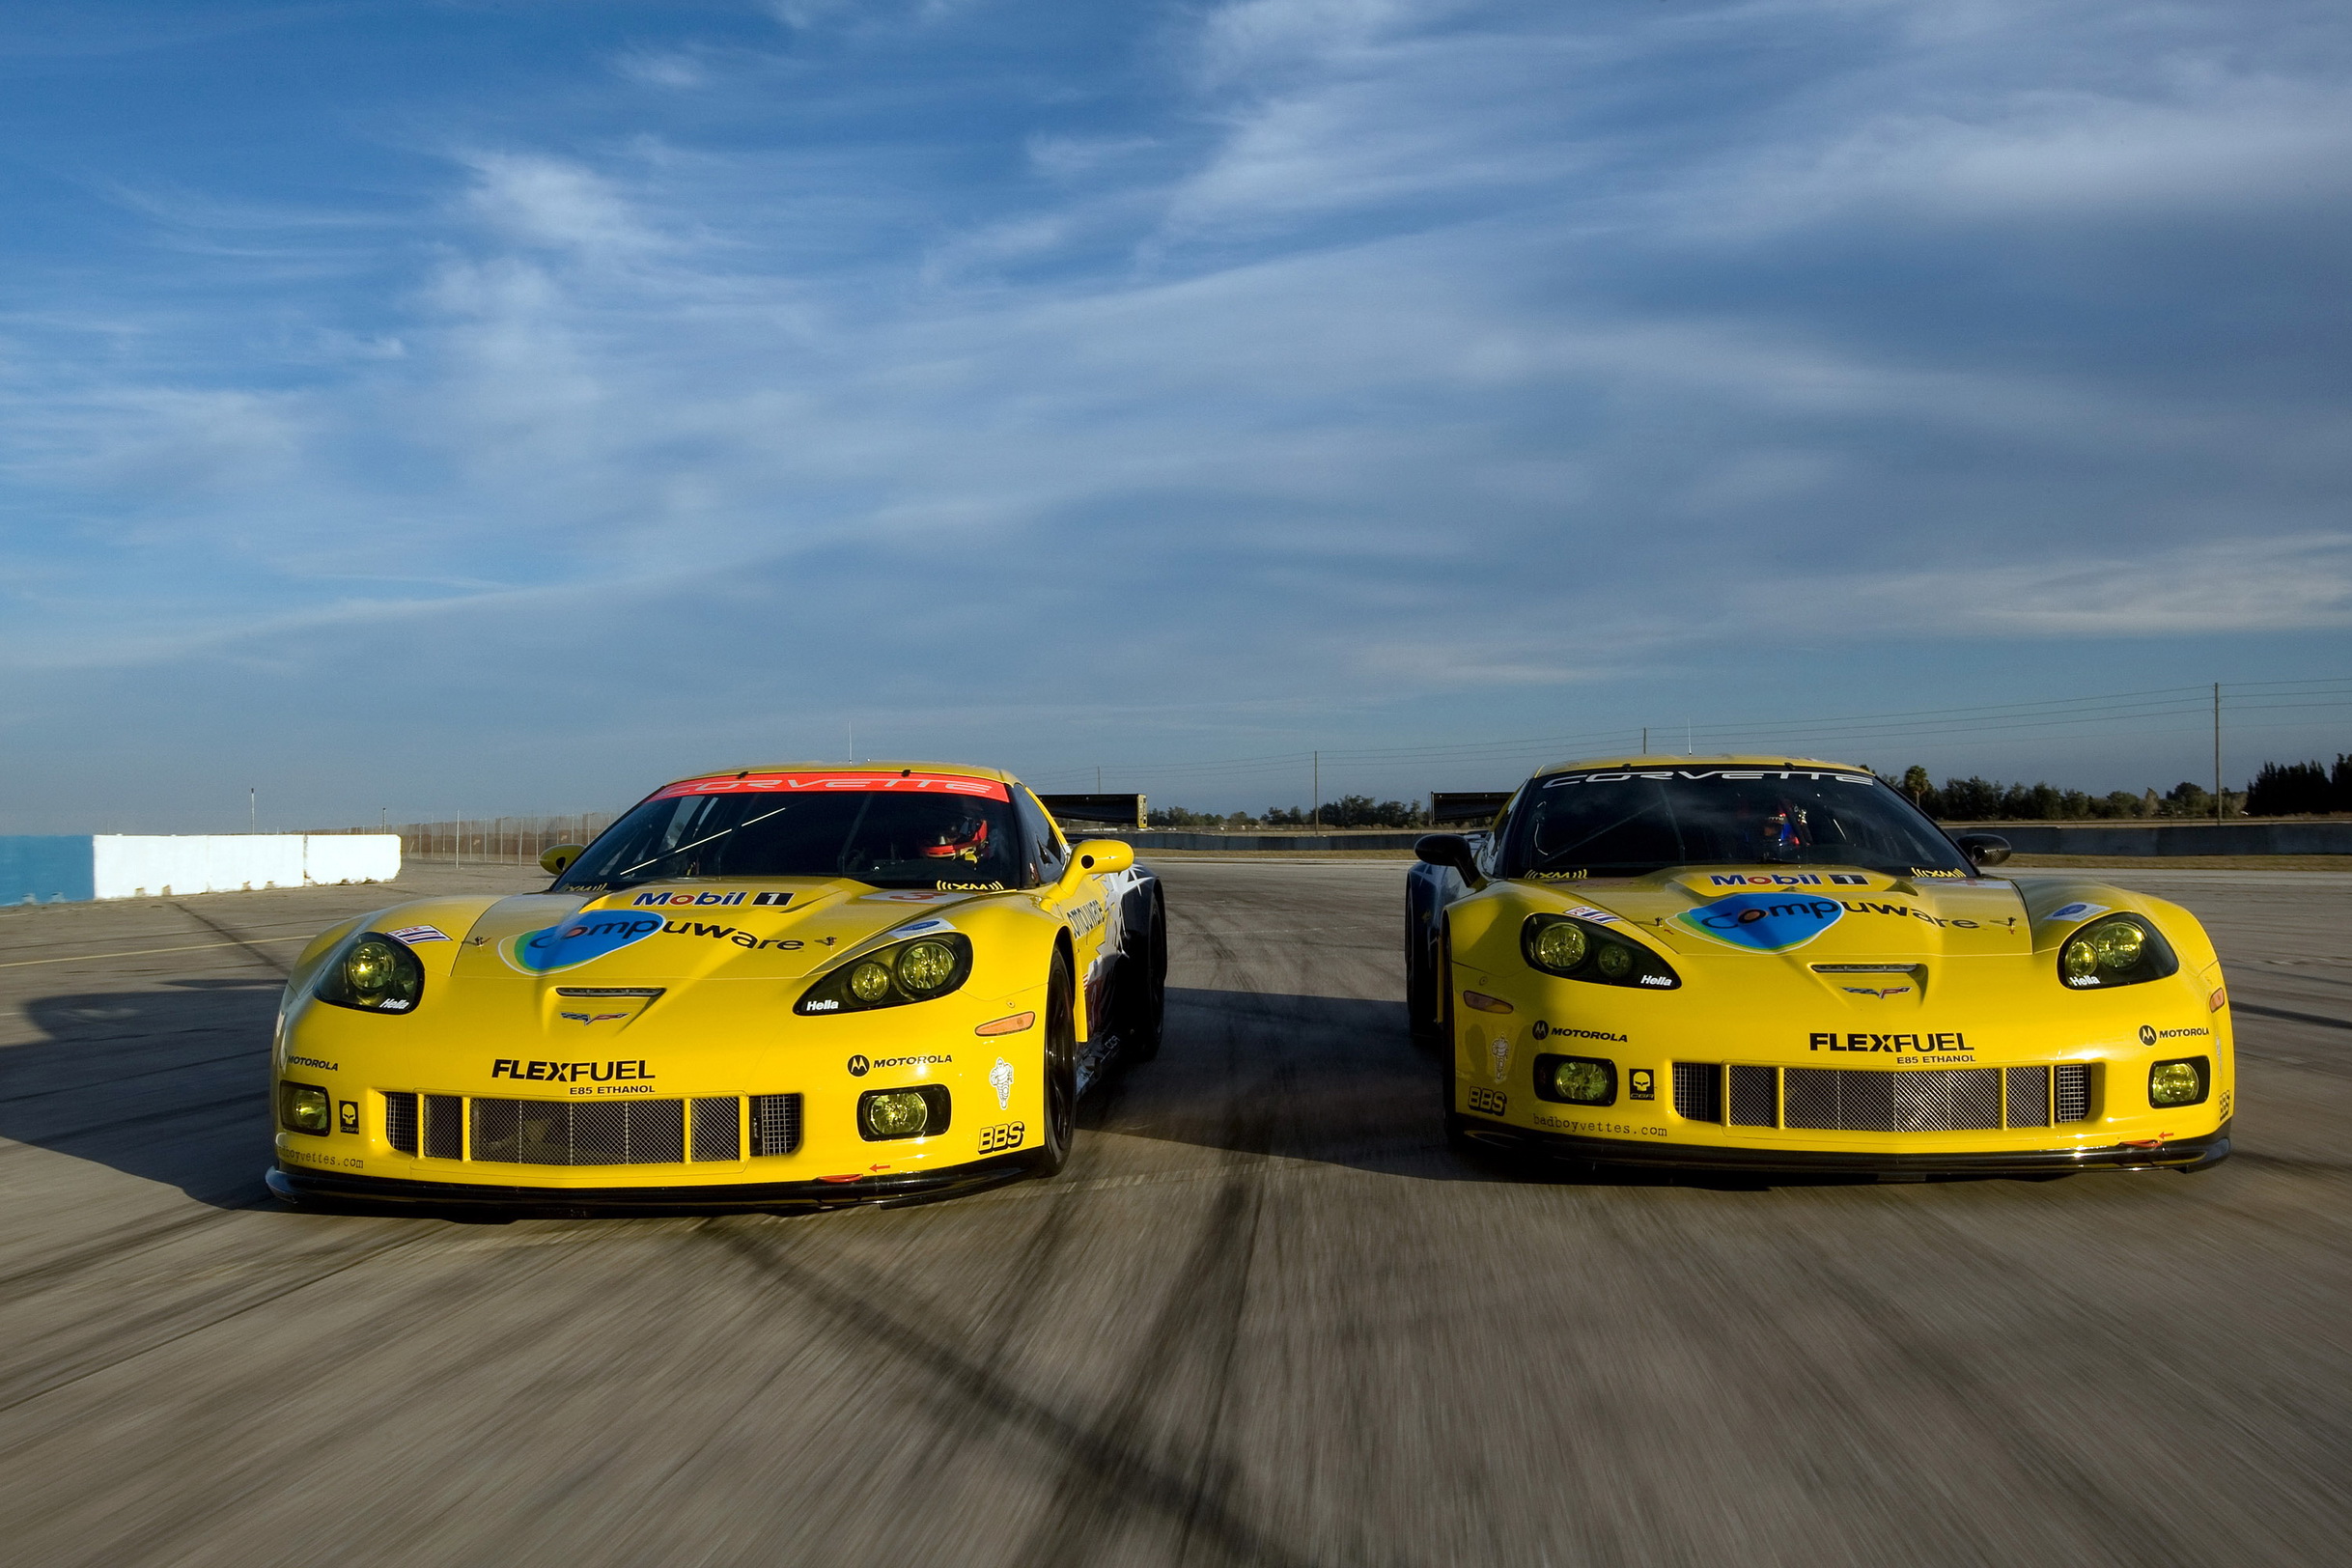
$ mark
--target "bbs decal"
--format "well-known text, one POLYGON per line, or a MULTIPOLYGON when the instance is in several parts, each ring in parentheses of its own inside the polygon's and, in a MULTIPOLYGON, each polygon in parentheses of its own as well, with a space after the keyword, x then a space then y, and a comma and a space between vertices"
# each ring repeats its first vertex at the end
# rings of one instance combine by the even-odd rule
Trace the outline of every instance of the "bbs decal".
POLYGON ((1025 1137, 1025 1124, 1021 1121, 983 1128, 979 1139, 979 1153, 984 1153, 1018 1148, 1025 1137))
POLYGON ((1507 1097, 1504 1093, 1481 1087, 1471 1087, 1468 1092, 1468 1101, 1470 1110, 1480 1113, 1498 1116, 1505 1113, 1507 1106, 1507 1097))

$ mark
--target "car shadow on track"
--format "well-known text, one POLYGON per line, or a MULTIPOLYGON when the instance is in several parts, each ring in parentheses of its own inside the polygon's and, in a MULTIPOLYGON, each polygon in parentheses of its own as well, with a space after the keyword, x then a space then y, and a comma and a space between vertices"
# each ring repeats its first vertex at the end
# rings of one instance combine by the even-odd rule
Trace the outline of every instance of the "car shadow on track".
POLYGON ((272 1204, 261 1178, 271 1157, 267 1053, 281 984, 276 978, 168 980, 155 990, 60 994, 29 1000, 24 1009, 44 1038, 0 1050, 0 1135, 178 1188, 192 1199, 219 1208, 241 1209, 272 1204))
POLYGON ((1439 1051, 1413 1041, 1402 1003, 1341 997, 1170 988, 1164 1043, 1156 1060, 1122 1071, 1088 1105, 1084 1125, 1125 1134, 1430 1180, 1583 1186, 1677 1186, 1729 1191, 1869 1183, 1869 1177, 1822 1177, 1661 1170, 1533 1159, 1487 1149, 1454 1150, 1443 1139, 1439 1051))

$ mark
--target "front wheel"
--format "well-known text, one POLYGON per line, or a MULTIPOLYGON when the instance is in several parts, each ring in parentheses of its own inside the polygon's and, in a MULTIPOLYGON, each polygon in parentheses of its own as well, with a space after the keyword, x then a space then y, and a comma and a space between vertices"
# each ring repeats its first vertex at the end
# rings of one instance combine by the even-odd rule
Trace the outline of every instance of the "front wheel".
POLYGON ((1058 1174, 1066 1165, 1075 1140, 1078 1107, 1075 1011, 1075 985, 1069 957, 1057 949, 1050 968, 1046 1008, 1044 1052, 1044 1113, 1040 1147, 1032 1162, 1038 1173, 1048 1176, 1058 1174))

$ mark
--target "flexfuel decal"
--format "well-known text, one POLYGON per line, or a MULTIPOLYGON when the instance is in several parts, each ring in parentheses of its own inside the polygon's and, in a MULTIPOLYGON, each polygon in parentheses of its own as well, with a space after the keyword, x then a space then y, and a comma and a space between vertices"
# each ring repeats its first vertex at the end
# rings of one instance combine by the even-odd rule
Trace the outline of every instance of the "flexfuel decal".
POLYGON ((1834 898, 1797 898, 1776 894, 1748 893, 1729 896, 1683 912, 1675 918, 1689 928, 1724 944, 1759 952, 1781 952, 1803 946, 1834 925, 1846 912, 1844 904, 1834 898))

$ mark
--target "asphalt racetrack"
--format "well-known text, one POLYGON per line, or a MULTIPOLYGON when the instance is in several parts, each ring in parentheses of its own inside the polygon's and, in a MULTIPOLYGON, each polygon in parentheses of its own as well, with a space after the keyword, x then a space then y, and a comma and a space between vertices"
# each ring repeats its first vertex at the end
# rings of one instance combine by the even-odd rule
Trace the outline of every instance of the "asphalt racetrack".
MULTIPOLYGON (((2352 1548, 2352 874, 2111 872, 2188 904, 2210 923, 2228 961, 2242 1052, 2238 1157, 2213 1172, 1869 1185, 1548 1176, 1452 1156, 1439 1140, 1433 1060, 1407 1041, 1400 1004, 1401 863, 1185 863, 1164 865, 1174 942, 1169 1043, 1093 1103, 1069 1174, 948 1203, 817 1217, 479 1222, 292 1213, 266 1198, 266 1044, 282 967, 309 932, 390 899, 371 887, 0 912, 0 1548, 13 1565, 535 1564, 1162 1564, 2220 1565, 2343 1563, 2352 1548)), ((404 888, 530 886, 516 870, 412 868, 404 888)))

